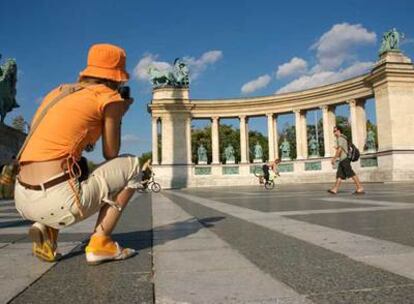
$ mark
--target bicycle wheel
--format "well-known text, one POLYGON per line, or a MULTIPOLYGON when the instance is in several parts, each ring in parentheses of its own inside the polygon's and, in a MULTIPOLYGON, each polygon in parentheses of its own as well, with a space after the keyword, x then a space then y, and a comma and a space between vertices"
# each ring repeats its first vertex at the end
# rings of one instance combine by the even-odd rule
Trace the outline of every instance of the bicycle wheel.
POLYGON ((265 187, 268 191, 269 190, 273 189, 275 185, 273 181, 269 181, 265 183, 265 187))
POLYGON ((161 188, 160 184, 156 182, 153 182, 151 186, 151 190, 156 193, 160 192, 161 188))
POLYGON ((263 171, 262 168, 258 167, 255 167, 254 171, 254 175, 257 177, 263 177, 264 173, 263 175, 263 171))

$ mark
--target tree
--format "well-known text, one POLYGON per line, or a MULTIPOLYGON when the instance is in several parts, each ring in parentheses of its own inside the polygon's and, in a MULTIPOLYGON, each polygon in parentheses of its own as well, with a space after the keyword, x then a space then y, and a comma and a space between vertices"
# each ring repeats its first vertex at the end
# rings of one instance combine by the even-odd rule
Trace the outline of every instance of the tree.
POLYGON ((152 153, 150 150, 149 152, 145 152, 140 155, 142 156, 139 156, 139 160, 140 168, 142 168, 143 164, 148 160, 152 158, 152 153))
POLYGON ((323 126, 323 121, 324 120, 320 119, 317 124, 318 130, 318 136, 316 136, 316 131, 315 126, 314 124, 310 125, 307 125, 307 136, 308 144, 311 138, 313 136, 318 139, 319 153, 320 156, 324 156, 324 145, 323 126))
POLYGON ((253 162, 254 156, 254 147, 256 144, 258 142, 262 148, 263 152, 263 157, 262 161, 263 161, 267 160, 269 155, 268 152, 268 137, 265 136, 261 133, 257 131, 249 131, 249 152, 250 150, 249 156, 250 162, 253 162))
POLYGON ((23 116, 21 115, 17 115, 12 121, 12 126, 13 128, 25 133, 25 125, 27 124, 23 116))
MULTIPOLYGON (((343 116, 336 116, 336 124, 337 126, 341 126, 343 129, 343 133, 347 138, 348 140, 352 140, 352 134, 351 127, 348 121, 348 118, 343 116)), ((333 132, 333 130, 329 130, 332 132, 333 132)))
POLYGON ((278 139, 278 145, 279 153, 280 157, 281 155, 280 147, 285 138, 286 138, 290 145, 290 158, 292 159, 296 159, 297 155, 296 146, 296 130, 295 125, 291 126, 287 123, 286 123, 283 128, 282 134, 279 134, 278 139))
POLYGON ((203 128, 199 129, 200 128, 195 128, 192 126, 191 140, 192 156, 192 161, 193 163, 197 163, 198 158, 197 154, 197 150, 202 143, 205 148, 206 148, 207 152, 207 159, 208 163, 211 163, 212 159, 211 135, 211 126, 207 126, 203 128))

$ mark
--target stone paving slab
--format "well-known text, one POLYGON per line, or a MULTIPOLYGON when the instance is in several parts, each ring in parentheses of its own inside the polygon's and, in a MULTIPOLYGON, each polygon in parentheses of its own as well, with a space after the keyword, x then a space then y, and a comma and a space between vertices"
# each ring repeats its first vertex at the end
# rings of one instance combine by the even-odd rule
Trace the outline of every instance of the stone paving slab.
POLYGON ((0 284, 0 303, 40 303, 196 303, 207 303, 348 304, 399 304, 414 303, 414 203, 414 184, 366 184, 367 196, 352 196, 353 185, 345 184, 338 196, 327 195, 326 190, 330 185, 316 185, 278 185, 274 191, 267 191, 260 187, 236 187, 164 191, 158 195, 146 193, 135 196, 126 209, 113 237, 122 244, 140 250, 138 255, 126 261, 109 263, 94 267, 85 266, 84 246, 94 224, 94 217, 65 230, 60 237, 59 247, 67 254, 62 261, 53 264, 43 263, 31 256, 27 230, 30 223, 20 219, 11 201, 0 201, 0 281, 7 284, 0 284))

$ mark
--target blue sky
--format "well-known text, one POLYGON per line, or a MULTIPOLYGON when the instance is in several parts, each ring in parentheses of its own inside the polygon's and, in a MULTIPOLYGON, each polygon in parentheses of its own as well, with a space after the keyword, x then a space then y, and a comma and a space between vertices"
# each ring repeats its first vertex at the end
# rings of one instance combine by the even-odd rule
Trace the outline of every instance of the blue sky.
MULTIPOLYGON (((128 69, 132 77, 129 83, 135 102, 125 118, 123 125, 123 152, 140 154, 151 149, 151 131, 150 116, 147 112, 147 104, 151 99, 151 87, 144 73, 147 63, 162 66, 173 61, 175 57, 187 57, 192 74, 190 98, 218 98, 268 95, 280 91, 301 89, 331 80, 339 80, 367 69, 377 58, 377 52, 383 31, 395 27, 406 34, 406 40, 402 46, 404 53, 414 59, 414 1, 309 1, 108 1, 27 1, 2 1, 0 12, 0 52, 4 58, 16 58, 19 67, 18 90, 18 102, 22 107, 8 115, 7 124, 19 113, 30 121, 42 97, 51 89, 61 83, 73 82, 85 65, 88 49, 91 44, 105 42, 120 45, 126 49, 128 69)), ((266 122, 255 119, 250 128, 266 131, 266 122)), ((89 157, 100 160, 100 146, 89 157)), ((369 105, 368 116, 374 120, 373 106, 369 105)))

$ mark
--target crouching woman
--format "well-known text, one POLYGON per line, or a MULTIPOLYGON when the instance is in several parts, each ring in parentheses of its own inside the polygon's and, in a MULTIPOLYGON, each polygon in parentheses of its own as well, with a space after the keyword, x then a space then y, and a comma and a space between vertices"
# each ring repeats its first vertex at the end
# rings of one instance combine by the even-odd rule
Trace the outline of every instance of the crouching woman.
POLYGON ((125 207, 139 185, 140 177, 138 157, 130 155, 119 155, 121 132, 121 121, 133 100, 121 97, 118 90, 128 80, 129 76, 125 69, 126 55, 124 49, 108 44, 96 44, 89 49, 87 68, 80 73, 79 83, 59 86, 47 95, 34 116, 31 133, 21 152, 19 159, 20 170, 15 187, 15 196, 16 208, 24 218, 35 222, 28 231, 33 243, 33 253, 42 260, 53 262, 59 258, 57 251, 57 241, 59 230, 79 222, 98 212, 96 225, 86 250, 86 259, 88 264, 97 264, 107 261, 125 259, 135 254, 134 249, 124 248, 111 239, 111 235, 125 207), (88 176, 84 174, 85 169, 80 164, 82 151, 102 137, 103 156, 107 161, 101 165, 88 176))

